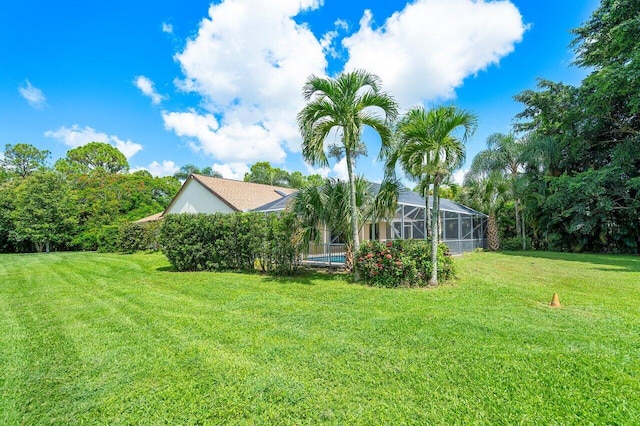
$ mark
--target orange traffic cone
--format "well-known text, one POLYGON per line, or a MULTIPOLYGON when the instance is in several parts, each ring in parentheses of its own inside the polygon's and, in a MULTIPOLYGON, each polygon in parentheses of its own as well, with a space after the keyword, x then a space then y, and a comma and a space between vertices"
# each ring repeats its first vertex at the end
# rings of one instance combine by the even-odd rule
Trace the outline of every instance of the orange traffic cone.
POLYGON ((559 297, 557 293, 554 293, 553 296, 550 306, 553 307, 558 307, 562 306, 560 304, 559 297))

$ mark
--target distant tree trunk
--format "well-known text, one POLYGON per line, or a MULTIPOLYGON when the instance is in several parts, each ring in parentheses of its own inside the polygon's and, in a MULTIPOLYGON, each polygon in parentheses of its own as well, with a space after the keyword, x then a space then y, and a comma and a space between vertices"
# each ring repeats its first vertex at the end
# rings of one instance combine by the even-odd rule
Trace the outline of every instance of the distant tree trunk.
POLYGON ((521 225, 522 231, 522 248, 524 252, 526 249, 526 236, 525 227, 524 212, 523 210, 521 217, 521 221, 522 227, 521 225))
POLYGON ((514 204, 515 210, 515 218, 516 236, 520 235, 521 233, 521 220, 519 212, 520 208, 519 207, 519 201, 516 197, 515 200, 514 204))
POLYGON ((45 244, 46 248, 46 253, 50 253, 50 242, 48 239, 45 244))

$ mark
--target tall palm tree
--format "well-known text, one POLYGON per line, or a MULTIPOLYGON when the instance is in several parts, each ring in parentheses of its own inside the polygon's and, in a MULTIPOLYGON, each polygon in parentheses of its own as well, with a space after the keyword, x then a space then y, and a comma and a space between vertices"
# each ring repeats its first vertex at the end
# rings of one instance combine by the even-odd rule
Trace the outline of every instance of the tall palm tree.
POLYGON ((488 212, 487 235, 487 245, 489 250, 499 250, 500 244, 500 240, 496 214, 497 210, 505 202, 509 195, 509 182, 503 173, 499 171, 486 172, 481 170, 474 170, 473 165, 465 177, 462 193, 460 198, 469 206, 480 211, 488 212))
POLYGON ((397 104, 390 95, 382 91, 380 79, 375 75, 363 70, 358 70, 348 73, 343 73, 335 78, 324 78, 313 75, 309 77, 303 88, 303 96, 307 104, 298 114, 297 121, 303 138, 302 151, 304 159, 314 165, 327 166, 328 161, 325 143, 330 135, 338 134, 341 142, 329 145, 328 152, 339 159, 345 156, 348 174, 350 218, 354 252, 358 250, 359 246, 355 180, 355 160, 358 155, 366 154, 366 147, 361 139, 362 130, 366 125, 376 131, 380 137, 383 149, 390 144, 392 136, 390 124, 397 116, 397 104))
POLYGON ((524 226, 520 217, 520 196, 518 192, 518 181, 522 170, 525 165, 524 153, 527 146, 526 138, 517 138, 515 134, 493 133, 487 139, 487 149, 479 152, 474 160, 476 169, 483 169, 488 172, 495 171, 499 171, 504 172, 509 180, 511 193, 514 201, 516 234, 521 235, 522 226, 524 226))
MULTIPOLYGON (((322 186, 308 186, 299 190, 294 197, 290 208, 297 215, 299 222, 299 227, 296 238, 301 245, 308 249, 312 243, 320 243, 322 238, 322 225, 334 235, 340 235, 343 239, 345 246, 345 269, 350 270, 353 265, 355 249, 352 228, 352 223, 349 219, 351 212, 349 204, 350 187, 346 182, 335 179, 327 179, 322 186)), ((358 175, 355 180, 357 215, 360 224, 369 219, 384 218, 390 218, 395 212, 397 205, 398 183, 394 181, 384 181, 377 194, 373 193, 371 184, 362 177, 358 175)))
POLYGON ((396 130, 396 141, 392 149, 386 152, 387 156, 386 169, 388 173, 392 173, 398 163, 408 178, 422 183, 420 187, 424 190, 427 213, 428 211, 428 184, 430 183, 433 189, 431 212, 432 262, 432 275, 429 281, 430 285, 437 285, 437 256, 438 234, 439 194, 440 186, 452 172, 463 164, 465 156, 464 144, 474 134, 477 127, 477 117, 471 113, 458 109, 453 106, 441 106, 428 111, 421 107, 416 107, 409 110, 399 123, 396 130))

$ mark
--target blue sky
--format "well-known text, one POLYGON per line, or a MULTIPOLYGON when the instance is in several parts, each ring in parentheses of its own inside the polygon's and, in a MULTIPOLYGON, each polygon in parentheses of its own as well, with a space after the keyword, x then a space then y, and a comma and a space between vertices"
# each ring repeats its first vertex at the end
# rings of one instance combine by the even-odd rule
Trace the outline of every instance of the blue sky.
MULTIPOLYGON (((0 144, 29 143, 52 152, 52 163, 70 149, 93 140, 111 143, 126 155, 133 170, 144 168, 156 175, 168 175, 187 162, 201 167, 212 166, 228 178, 241 178, 251 164, 263 160, 290 171, 319 172, 331 176, 344 176, 344 164, 333 164, 325 171, 305 165, 300 156, 300 137, 295 126, 295 115, 302 106, 301 86, 311 73, 332 76, 346 69, 365 68, 381 77, 384 86, 405 109, 415 105, 453 104, 479 115, 479 129, 467 146, 467 164, 484 145, 488 134, 509 131, 514 115, 522 109, 512 97, 523 90, 534 88, 538 77, 577 85, 587 71, 572 66, 571 30, 585 21, 600 3, 595 0, 519 0, 503 1, 457 0, 375 1, 301 0, 167 1, 114 1, 104 2, 7 0, 0 15, 0 144)), ((375 162, 379 145, 375 136, 365 133, 370 155, 359 159, 356 170, 374 181, 382 178, 381 166, 375 162)))

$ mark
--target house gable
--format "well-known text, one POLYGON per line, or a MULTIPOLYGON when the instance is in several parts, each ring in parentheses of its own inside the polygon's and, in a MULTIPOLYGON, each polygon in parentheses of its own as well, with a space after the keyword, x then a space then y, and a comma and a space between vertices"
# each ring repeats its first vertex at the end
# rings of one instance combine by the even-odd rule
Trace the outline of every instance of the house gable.
POLYGON ((191 213, 214 213, 219 212, 226 213, 230 213, 237 210, 227 203, 196 179, 189 178, 183 185, 179 191, 165 211, 164 215, 168 214, 191 213))

